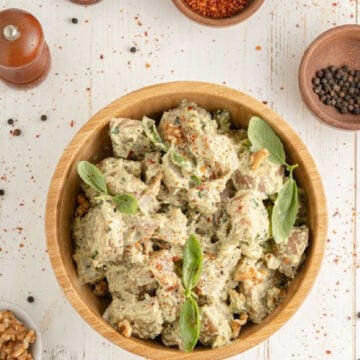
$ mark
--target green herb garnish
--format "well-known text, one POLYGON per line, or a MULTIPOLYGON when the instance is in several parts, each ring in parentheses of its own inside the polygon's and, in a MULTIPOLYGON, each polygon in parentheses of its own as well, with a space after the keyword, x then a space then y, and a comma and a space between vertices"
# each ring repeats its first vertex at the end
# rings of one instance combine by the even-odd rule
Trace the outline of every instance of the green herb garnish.
POLYGON ((86 184, 101 194, 102 194, 102 198, 107 198, 114 202, 118 210, 126 215, 131 215, 135 214, 138 209, 138 204, 137 200, 133 195, 124 193, 125 194, 110 195, 107 187, 105 175, 94 165, 89 162, 85 161, 80 161, 77 166, 77 170, 80 177, 86 184))
POLYGON ((288 238, 295 223, 296 217, 298 210, 298 188, 295 180, 293 177, 293 171, 298 165, 291 165, 287 164, 283 145, 280 139, 269 125, 263 120, 257 117, 252 117, 250 120, 248 130, 248 137, 254 150, 266 149, 269 153, 269 160, 274 163, 279 165, 283 165, 289 173, 289 177, 281 189, 274 203, 271 216, 271 226, 273 238, 276 243, 282 243, 288 238))
POLYGON ((185 351, 192 351, 194 348, 199 338, 201 325, 199 308, 196 300, 196 296, 192 291, 197 285, 201 275, 203 256, 201 246, 196 236, 192 234, 187 240, 184 247, 184 251, 182 271, 182 282, 185 289, 185 294, 186 298, 180 313, 180 318, 179 322, 180 330, 180 335, 183 342, 185 351))
POLYGON ((161 150, 166 151, 167 149, 162 140, 157 130, 155 121, 145 116, 142 119, 142 124, 143 130, 145 134, 148 138, 155 146, 161 150))
POLYGON ((105 177, 101 171, 94 165, 86 161, 82 161, 78 163, 77 168, 78 173, 82 180, 88 185, 97 191, 104 194, 108 194, 108 191, 105 177))

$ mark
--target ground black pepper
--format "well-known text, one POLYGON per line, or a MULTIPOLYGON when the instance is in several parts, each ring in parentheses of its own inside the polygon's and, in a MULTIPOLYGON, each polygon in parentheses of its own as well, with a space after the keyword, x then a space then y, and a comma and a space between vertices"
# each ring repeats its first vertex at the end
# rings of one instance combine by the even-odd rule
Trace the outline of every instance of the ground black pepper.
POLYGON ((42 121, 46 121, 47 119, 47 115, 43 114, 43 116, 42 114, 40 118, 41 120, 42 121))
POLYGON ((137 51, 136 46, 135 48, 134 46, 130 48, 130 52, 135 53, 137 51))
POLYGON ((33 303, 35 299, 34 298, 33 296, 29 296, 28 295, 27 300, 29 303, 33 303))
POLYGON ((7 121, 8 124, 11 125, 15 122, 14 121, 12 118, 9 118, 7 121))
POLYGON ((74 17, 74 18, 71 19, 71 22, 74 24, 78 24, 78 19, 74 17))
POLYGON ((343 113, 360 114, 360 70, 356 70, 350 69, 348 65, 344 65, 340 67, 336 67, 332 65, 317 71, 314 78, 312 80, 313 86, 313 90, 319 97, 322 102, 327 105, 334 106, 339 112, 343 113))
POLYGON ((21 134, 21 130, 19 129, 15 129, 12 134, 14 135, 12 136, 19 136, 21 134))

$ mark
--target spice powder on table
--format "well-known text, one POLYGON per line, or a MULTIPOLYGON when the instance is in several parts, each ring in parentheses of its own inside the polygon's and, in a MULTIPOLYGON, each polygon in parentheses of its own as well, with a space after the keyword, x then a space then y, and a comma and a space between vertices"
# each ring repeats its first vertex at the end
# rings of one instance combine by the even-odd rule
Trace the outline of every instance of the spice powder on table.
POLYGON ((250 0, 183 0, 192 10, 198 13, 203 16, 211 18, 223 18, 230 17, 238 13, 249 5, 250 0))

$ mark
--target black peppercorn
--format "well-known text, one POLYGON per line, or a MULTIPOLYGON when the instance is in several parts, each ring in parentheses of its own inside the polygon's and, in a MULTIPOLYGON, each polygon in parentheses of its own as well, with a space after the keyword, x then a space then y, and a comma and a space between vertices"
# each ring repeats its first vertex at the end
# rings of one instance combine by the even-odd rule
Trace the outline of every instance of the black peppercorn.
POLYGON ((34 298, 33 296, 29 296, 28 295, 27 300, 29 303, 33 303, 35 299, 34 298))
POLYGON ((3 196, 5 193, 6 192, 2 189, 0 189, 0 196, 3 196))
POLYGON ((76 18, 72 18, 71 21, 73 24, 78 24, 78 19, 76 18))
POLYGON ((135 48, 134 46, 130 48, 130 52, 133 53, 135 53, 137 51, 136 46, 135 48))
POLYGON ((313 91, 317 94, 322 102, 326 105, 334 106, 339 111, 342 113, 360 114, 360 70, 355 70, 351 69, 346 64, 338 68, 333 65, 330 65, 326 68, 316 71, 315 75, 312 79, 313 86, 313 91))
POLYGON ((47 119, 47 115, 43 114, 43 116, 42 114, 40 118, 41 120, 42 121, 46 121, 47 119))
POLYGON ((7 121, 8 124, 11 125, 15 122, 14 121, 12 118, 9 118, 7 121))

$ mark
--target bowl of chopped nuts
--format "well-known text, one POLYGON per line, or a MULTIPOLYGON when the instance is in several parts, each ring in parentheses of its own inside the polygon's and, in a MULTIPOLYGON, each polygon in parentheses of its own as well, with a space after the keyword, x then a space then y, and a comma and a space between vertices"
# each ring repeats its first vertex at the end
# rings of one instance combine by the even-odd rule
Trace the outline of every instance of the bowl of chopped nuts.
POLYGON ((36 324, 24 309, 13 303, 1 300, 0 301, 0 358, 3 359, 2 355, 5 355, 4 359, 18 359, 41 360, 42 349, 42 345, 40 332, 36 324))
POLYGON ((173 0, 173 2, 182 13, 191 19, 201 24, 218 27, 234 25, 245 20, 256 12, 260 8, 264 1, 265 0, 219 0, 221 1, 207 0, 196 1, 194 0, 173 0))
POLYGON ((328 125, 341 129, 348 130, 356 130, 360 129, 360 50, 359 46, 360 38, 360 25, 342 25, 331 29, 323 33, 314 40, 307 49, 303 56, 299 70, 299 84, 302 97, 309 110, 319 119, 328 125))
POLYGON ((327 219, 325 196, 320 177, 312 158, 300 138, 282 118, 262 103, 243 93, 223 86, 201 82, 173 82, 146 87, 117 99, 92 117, 75 136, 60 159, 51 182, 47 198, 46 227, 48 253, 59 284, 75 309, 99 333, 122 348, 150 359, 223 359, 241 353, 265 340, 290 319, 309 293, 320 267, 326 241, 327 219))

